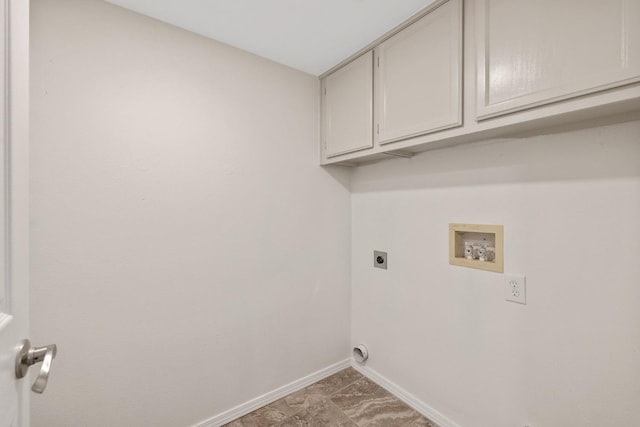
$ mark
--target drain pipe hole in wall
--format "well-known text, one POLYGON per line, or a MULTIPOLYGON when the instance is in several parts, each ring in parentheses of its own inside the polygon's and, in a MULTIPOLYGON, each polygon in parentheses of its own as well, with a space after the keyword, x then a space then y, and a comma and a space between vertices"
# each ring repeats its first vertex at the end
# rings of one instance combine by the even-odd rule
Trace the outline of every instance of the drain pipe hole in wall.
POLYGON ((353 357, 356 362, 360 364, 364 364, 368 358, 368 351, 366 347, 361 344, 353 348, 353 357))

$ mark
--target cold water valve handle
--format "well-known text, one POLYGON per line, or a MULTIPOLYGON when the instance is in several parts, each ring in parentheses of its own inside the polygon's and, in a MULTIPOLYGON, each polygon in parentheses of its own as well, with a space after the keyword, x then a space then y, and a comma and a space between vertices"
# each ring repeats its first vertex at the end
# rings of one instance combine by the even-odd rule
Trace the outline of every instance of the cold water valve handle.
POLYGON ((26 374, 30 366, 38 363, 42 363, 39 373, 32 387, 32 391, 41 394, 45 389, 47 384, 52 362, 56 355, 57 351, 57 346, 53 344, 46 346, 32 348, 29 339, 22 340, 21 346, 16 356, 15 374, 18 379, 23 378, 26 374))

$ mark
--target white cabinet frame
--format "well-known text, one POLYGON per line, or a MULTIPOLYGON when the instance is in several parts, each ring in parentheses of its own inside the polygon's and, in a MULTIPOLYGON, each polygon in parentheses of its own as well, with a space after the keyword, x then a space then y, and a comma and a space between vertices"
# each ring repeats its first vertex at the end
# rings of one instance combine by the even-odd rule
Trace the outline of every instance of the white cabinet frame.
POLYGON ((447 0, 439 4, 422 18, 381 43, 375 50, 374 81, 374 117, 375 125, 374 141, 381 145, 462 125, 463 23, 463 10, 462 0, 447 0), (394 99, 395 103, 390 105, 388 99, 394 99))
POLYGON ((329 76, 322 80, 322 136, 324 151, 327 158, 333 157, 366 149, 373 147, 373 118, 372 107, 373 97, 372 93, 373 53, 369 51, 329 76))
MULTIPOLYGON (((603 8, 618 12, 619 26, 593 28, 591 41, 585 40, 581 47, 596 46, 607 32, 619 31, 620 51, 618 64, 602 62, 600 70, 595 67, 580 67, 574 64, 578 72, 555 80, 558 84, 544 85, 544 73, 561 74, 553 60, 554 43, 526 46, 532 49, 523 48, 513 52, 511 68, 503 70, 493 59, 491 30, 496 31, 496 20, 491 18, 496 0, 476 0, 476 7, 477 87, 476 106, 477 118, 481 120, 609 89, 640 81, 640 40, 636 40, 640 34, 640 0, 608 0, 600 3, 603 8), (497 87, 510 84, 520 90, 509 97, 501 96, 492 101, 493 85, 497 87), (550 59, 545 62, 543 48, 548 50, 550 59), (532 86, 529 92, 522 90, 521 86, 532 86), (520 75, 514 76, 514 69, 518 70, 520 75)), ((589 10, 589 5, 580 0, 528 0, 543 15, 556 16, 560 14, 565 25, 536 25, 527 21, 538 22, 521 9, 520 14, 510 14, 510 20, 503 19, 504 28, 511 24, 511 34, 493 35, 496 40, 508 40, 516 38, 533 43, 537 37, 559 40, 562 34, 583 34, 586 39, 589 35, 580 21, 589 13, 588 19, 597 19, 597 13, 589 10), (526 39, 527 31, 536 32, 530 41, 526 39)), ((516 8, 524 2, 515 0, 511 3, 502 2, 500 6, 516 8)), ((502 50, 498 57, 507 55, 502 50)))

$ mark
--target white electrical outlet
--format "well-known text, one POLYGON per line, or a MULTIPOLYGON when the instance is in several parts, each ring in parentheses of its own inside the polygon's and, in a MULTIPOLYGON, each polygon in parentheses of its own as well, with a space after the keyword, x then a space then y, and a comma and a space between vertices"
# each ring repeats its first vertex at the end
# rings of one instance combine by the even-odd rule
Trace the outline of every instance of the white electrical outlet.
POLYGON ((505 299, 509 301, 516 302, 522 304, 526 304, 526 281, 525 276, 517 275, 504 275, 504 287, 505 299))

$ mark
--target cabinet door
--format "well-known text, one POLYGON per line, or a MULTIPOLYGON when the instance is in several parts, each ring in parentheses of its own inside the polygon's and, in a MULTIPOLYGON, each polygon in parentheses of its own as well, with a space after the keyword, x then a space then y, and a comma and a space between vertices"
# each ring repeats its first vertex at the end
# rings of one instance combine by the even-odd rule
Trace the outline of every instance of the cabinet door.
POLYGON ((640 0, 478 0, 476 12, 477 40, 477 116, 481 119, 573 97, 633 82, 640 81, 640 0))
POLYGON ((375 102, 376 142, 383 144, 418 135, 458 126, 462 123, 461 105, 462 27, 462 5, 460 0, 448 0, 421 19, 382 43, 376 50, 376 64, 374 68, 375 92, 374 96, 375 102))
POLYGON ((372 52, 370 51, 340 69, 326 77, 323 81, 323 121, 325 152, 326 157, 331 157, 373 147, 372 100, 372 52))

